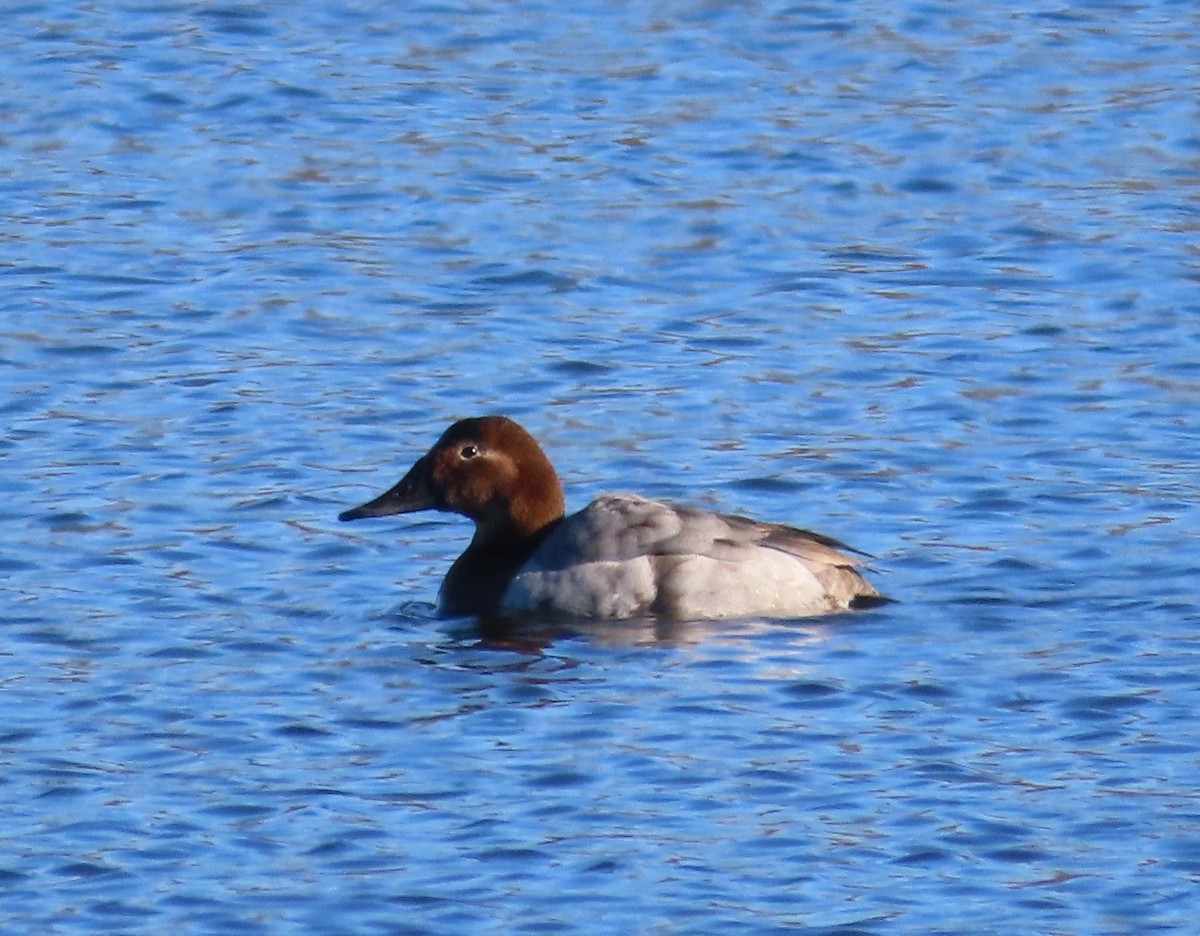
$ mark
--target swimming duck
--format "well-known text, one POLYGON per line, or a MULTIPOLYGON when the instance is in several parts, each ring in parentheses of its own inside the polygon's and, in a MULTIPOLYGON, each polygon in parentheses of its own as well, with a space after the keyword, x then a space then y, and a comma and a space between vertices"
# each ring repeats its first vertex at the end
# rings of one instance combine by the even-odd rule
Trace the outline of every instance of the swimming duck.
POLYGON ((604 494, 576 514, 566 516, 562 486, 550 462, 534 438, 516 422, 500 415, 464 419, 452 424, 391 490, 338 516, 341 522, 431 509, 461 514, 476 522, 475 535, 465 552, 452 564, 439 592, 439 610, 444 616, 545 614, 594 619, 622 619, 645 616, 695 620, 741 617, 795 617, 828 614, 886 602, 860 572, 854 550, 829 537, 796 528, 652 500, 630 494, 604 494))

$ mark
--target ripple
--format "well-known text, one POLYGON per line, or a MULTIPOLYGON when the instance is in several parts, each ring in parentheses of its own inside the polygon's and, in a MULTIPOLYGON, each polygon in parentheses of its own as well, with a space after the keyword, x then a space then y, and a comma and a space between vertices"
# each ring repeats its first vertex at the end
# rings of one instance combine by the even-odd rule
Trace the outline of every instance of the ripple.
POLYGON ((1087 8, 1005 19, 962 5, 952 19, 901 6, 878 29, 830 5, 532 7, 172 5, 46 15, 42 3, 7 11, 6 90, 5 262, 2 582, 5 830, 21 857, 3 865, 6 927, 19 932, 200 929, 210 932, 534 931, 835 932, 1189 931, 1195 865, 1196 495, 1192 449, 1199 355, 1191 229, 1196 140, 1181 131, 1195 116, 1188 26, 1147 6, 1118 19, 1087 8), (409 517, 351 536, 333 521, 350 490, 402 469, 454 416, 509 411, 547 441, 575 507, 612 488, 811 525, 871 551, 894 606, 820 621, 531 625, 502 632, 435 616, 437 585, 470 533, 463 521, 409 517))

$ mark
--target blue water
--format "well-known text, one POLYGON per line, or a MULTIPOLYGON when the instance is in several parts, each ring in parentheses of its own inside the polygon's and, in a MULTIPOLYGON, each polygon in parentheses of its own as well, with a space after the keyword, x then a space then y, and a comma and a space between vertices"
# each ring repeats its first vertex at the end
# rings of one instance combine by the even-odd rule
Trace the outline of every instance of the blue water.
POLYGON ((0 931, 16 933, 776 933, 1192 933, 1200 910, 1200 418, 1200 20, 1193 3, 543 3, 25 3, 7 10, 0 45, 0 703, 0 931), (863 615, 818 621, 557 628, 504 636, 433 616, 437 583, 470 534, 466 522, 434 515, 344 527, 335 515, 389 485, 454 417, 484 412, 514 415, 544 442, 577 508, 603 489, 629 490, 809 526, 875 553, 879 585, 900 603, 863 615))

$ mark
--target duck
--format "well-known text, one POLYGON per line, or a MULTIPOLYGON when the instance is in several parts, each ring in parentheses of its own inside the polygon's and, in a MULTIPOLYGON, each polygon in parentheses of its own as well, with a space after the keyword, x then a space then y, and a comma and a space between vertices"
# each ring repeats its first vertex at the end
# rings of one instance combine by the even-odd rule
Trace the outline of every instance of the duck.
POLYGON ((601 495, 577 513, 567 516, 563 487, 548 457, 531 434, 508 416, 490 415, 456 420, 394 486, 369 501, 339 514, 340 522, 434 510, 458 514, 475 522, 475 533, 467 548, 452 564, 439 590, 438 613, 444 617, 510 618, 531 615, 597 620, 656 618, 697 621, 736 618, 800 618, 857 610, 888 602, 862 574, 867 555, 827 536, 802 529, 622 493, 601 495))

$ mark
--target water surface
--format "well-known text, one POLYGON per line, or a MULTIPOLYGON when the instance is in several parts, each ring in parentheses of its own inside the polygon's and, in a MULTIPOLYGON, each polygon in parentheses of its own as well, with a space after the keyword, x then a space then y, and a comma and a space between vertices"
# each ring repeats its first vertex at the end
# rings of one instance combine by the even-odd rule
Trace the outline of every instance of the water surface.
POLYGON ((0 60, 0 410, 0 622, 0 929, 16 932, 628 933, 1191 932, 1200 877, 1197 408, 1200 403, 1196 71, 1200 20, 1188 3, 1073 4, 537 4, 24 4, 8 13, 0 60), (391 483, 454 417, 506 411, 543 440, 577 509, 603 489, 629 490, 816 528, 871 552, 894 606, 826 621, 560 627, 500 636, 432 614, 437 583, 470 534, 465 522, 435 515, 343 527, 335 515, 391 483))

